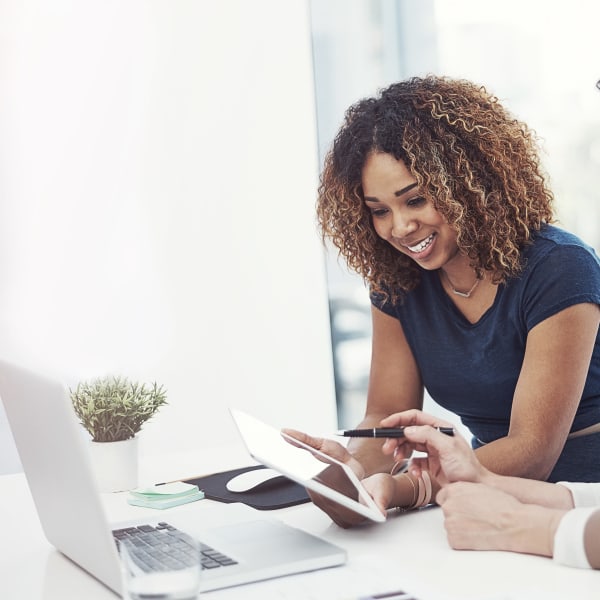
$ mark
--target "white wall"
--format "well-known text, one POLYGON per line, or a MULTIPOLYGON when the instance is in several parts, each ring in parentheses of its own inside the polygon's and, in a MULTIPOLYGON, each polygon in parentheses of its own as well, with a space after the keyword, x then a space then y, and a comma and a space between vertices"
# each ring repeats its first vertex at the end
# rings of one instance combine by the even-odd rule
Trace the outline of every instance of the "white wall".
POLYGON ((143 451, 182 450, 226 441, 236 435, 226 410, 232 404, 273 422, 320 432, 336 425, 325 277, 321 244, 315 229, 314 208, 318 170, 308 14, 304 0, 150 1, 0 0, 0 356, 54 373, 72 386, 77 380, 113 372, 166 384, 170 402, 146 427, 141 439, 143 451))

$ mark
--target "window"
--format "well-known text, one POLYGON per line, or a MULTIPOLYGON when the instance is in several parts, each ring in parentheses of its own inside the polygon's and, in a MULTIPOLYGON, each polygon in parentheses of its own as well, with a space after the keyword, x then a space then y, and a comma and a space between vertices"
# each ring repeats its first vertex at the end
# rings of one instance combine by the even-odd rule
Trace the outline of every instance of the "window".
MULTIPOLYGON (((470 0, 311 0, 311 11, 320 157, 321 164, 348 105, 404 77, 434 73, 470 79, 492 91, 517 117, 527 122, 541 138, 542 158, 555 194, 559 224, 581 236, 596 249, 600 248, 600 188, 597 175, 600 167, 600 90, 595 87, 600 77, 600 36, 596 33, 600 17, 600 5, 590 0, 540 2, 536 0, 506 0, 501 5, 470 0)), ((370 320, 368 294, 360 279, 347 271, 333 249, 327 253, 327 261, 339 426, 353 426, 363 416, 370 357, 370 320)), ((440 412, 427 398, 426 409, 440 412)))

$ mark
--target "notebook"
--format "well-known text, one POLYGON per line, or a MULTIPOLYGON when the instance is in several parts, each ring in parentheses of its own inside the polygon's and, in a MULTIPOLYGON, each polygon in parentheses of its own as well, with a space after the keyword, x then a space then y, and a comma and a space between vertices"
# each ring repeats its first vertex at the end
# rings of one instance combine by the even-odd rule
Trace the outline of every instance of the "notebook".
MULTIPOLYGON (((119 557, 111 531, 140 524, 134 521, 108 523, 97 489, 83 435, 72 407, 67 389, 61 383, 0 360, 0 394, 44 533, 50 543, 62 553, 117 594, 121 593, 121 571, 119 557)), ((203 571, 201 591, 213 590, 286 575, 340 565, 346 562, 346 550, 239 503, 223 504, 202 500, 184 507, 163 511, 155 518, 142 518, 145 524, 156 525, 165 521, 232 558, 235 565, 203 571)))

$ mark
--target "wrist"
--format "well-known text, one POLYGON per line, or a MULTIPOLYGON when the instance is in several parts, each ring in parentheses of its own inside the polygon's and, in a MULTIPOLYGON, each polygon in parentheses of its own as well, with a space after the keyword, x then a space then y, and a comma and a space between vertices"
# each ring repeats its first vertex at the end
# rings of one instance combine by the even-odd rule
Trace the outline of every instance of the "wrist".
POLYGON ((423 471, 420 477, 416 477, 407 473, 393 477, 395 484, 392 505, 400 509, 409 510, 423 507, 431 503, 434 497, 434 484, 428 472, 423 471))
POLYGON ((495 473, 489 470, 481 465, 481 470, 479 474, 477 482, 482 483, 490 487, 502 489, 500 483, 504 476, 495 473))
POLYGON ((505 549, 509 551, 553 557, 554 537, 561 519, 566 511, 527 504, 520 504, 519 508, 510 514, 505 516, 508 522, 506 526, 507 537, 505 549))
POLYGON ((393 477, 395 483, 394 494, 392 503, 392 507, 405 508, 409 508, 415 505, 418 499, 418 483, 415 477, 406 473, 402 473, 393 477))

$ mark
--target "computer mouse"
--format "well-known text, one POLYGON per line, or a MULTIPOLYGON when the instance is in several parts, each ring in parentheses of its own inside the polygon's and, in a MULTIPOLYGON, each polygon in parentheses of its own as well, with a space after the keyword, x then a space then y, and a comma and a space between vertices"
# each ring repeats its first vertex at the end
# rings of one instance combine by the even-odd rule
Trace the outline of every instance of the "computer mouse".
POLYGON ((277 478, 285 479, 285 476, 281 475, 281 473, 269 468, 263 469, 256 469, 244 472, 231 478, 226 484, 227 491, 238 493, 247 492, 254 490, 261 485, 277 478))

